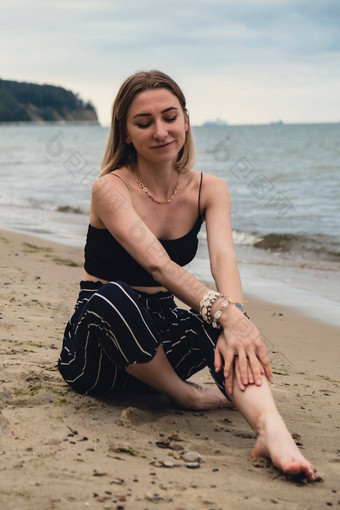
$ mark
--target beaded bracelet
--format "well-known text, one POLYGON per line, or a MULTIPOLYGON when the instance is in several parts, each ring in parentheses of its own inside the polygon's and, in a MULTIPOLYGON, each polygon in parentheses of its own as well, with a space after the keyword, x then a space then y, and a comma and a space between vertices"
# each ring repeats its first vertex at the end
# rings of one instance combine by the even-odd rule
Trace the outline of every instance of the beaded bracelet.
POLYGON ((222 294, 218 292, 213 290, 209 290, 203 297, 200 303, 200 308, 199 312, 205 322, 212 325, 216 329, 220 329, 221 325, 217 322, 223 313, 223 309, 227 307, 230 304, 234 305, 249 319, 248 313, 247 315, 242 304, 247 301, 237 302, 233 302, 229 297, 228 299, 222 294), (214 302, 220 298, 224 299, 219 309, 215 312, 213 316, 211 314, 211 309, 214 302))
POLYGON ((213 317, 213 321, 211 323, 214 328, 219 329, 221 328, 221 325, 217 322, 218 320, 221 316, 224 308, 228 306, 228 304, 232 304, 236 306, 243 314, 246 318, 250 320, 250 318, 246 311, 244 311, 244 309, 240 302, 233 302, 229 299, 224 301, 223 302, 220 308, 215 313, 213 317))
POLYGON ((217 329, 220 329, 221 327, 219 323, 217 322, 218 320, 222 315, 223 309, 227 307, 230 304, 228 303, 233 304, 230 299, 225 299, 222 303, 220 308, 215 312, 213 317, 212 326, 217 329))
POLYGON ((200 308, 199 312, 202 316, 203 320, 209 324, 210 324, 214 321, 213 320, 211 316, 211 308, 213 304, 217 299, 221 297, 225 299, 225 295, 224 297, 221 293, 211 290, 209 290, 203 297, 200 303, 200 308))

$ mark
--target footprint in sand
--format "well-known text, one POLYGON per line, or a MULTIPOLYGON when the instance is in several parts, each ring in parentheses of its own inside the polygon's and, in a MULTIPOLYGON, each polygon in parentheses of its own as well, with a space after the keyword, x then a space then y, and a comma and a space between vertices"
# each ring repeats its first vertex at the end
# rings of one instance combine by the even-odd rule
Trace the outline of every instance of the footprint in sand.
POLYGON ((157 416, 153 412, 139 409, 132 407, 128 407, 122 411, 120 417, 114 422, 118 425, 127 428, 133 428, 136 424, 140 425, 144 423, 148 423, 153 422, 157 420, 157 416))

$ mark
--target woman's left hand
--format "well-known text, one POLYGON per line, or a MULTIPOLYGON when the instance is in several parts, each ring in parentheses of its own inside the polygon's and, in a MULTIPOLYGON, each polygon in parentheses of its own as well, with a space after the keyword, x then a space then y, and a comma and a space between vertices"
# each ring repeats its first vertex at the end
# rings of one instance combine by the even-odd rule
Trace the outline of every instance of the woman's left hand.
POLYGON ((217 342, 215 352, 215 368, 216 372, 220 371, 223 367, 224 371, 226 390, 231 394, 233 393, 234 379, 235 378, 240 389, 243 391, 248 384, 262 385, 262 375, 265 374, 268 380, 272 381, 273 375, 265 344, 256 326, 240 312, 234 308, 233 314, 228 317, 227 323, 223 326, 223 330, 217 342))

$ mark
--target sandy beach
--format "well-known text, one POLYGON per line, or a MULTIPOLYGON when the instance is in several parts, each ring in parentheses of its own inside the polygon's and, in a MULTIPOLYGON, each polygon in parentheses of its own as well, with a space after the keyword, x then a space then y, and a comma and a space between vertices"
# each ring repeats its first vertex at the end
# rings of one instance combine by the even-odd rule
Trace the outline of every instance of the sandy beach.
MULTIPOLYGON (((320 509, 340 505, 339 477, 340 473, 339 365, 339 347, 340 329, 301 315, 291 308, 265 303, 246 295, 248 311, 265 338, 275 373, 272 389, 279 409, 296 441, 303 449, 305 456, 316 465, 318 478, 315 483, 285 477, 266 460, 249 460, 255 438, 252 431, 233 408, 206 412, 195 412, 174 408, 168 399, 160 395, 125 395, 109 400, 77 395, 63 381, 56 368, 64 327, 73 310, 82 273, 82 250, 20 234, 0 231, 1 271, 0 460, 0 506, 2 510, 123 509, 150 510, 154 508, 176 510, 275 509, 320 509), (184 450, 198 452, 201 458, 199 468, 189 469, 181 456, 184 450)), ((202 383, 213 384, 206 370, 194 377, 202 383)))

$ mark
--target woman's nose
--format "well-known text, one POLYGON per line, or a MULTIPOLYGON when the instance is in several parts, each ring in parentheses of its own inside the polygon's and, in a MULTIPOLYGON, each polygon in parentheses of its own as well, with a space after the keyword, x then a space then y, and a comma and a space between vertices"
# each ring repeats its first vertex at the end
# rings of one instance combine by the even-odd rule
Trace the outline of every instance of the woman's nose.
POLYGON ((153 135, 155 137, 153 138, 162 139, 166 137, 168 132, 167 129, 167 128, 163 121, 156 121, 155 123, 155 127, 153 135))

